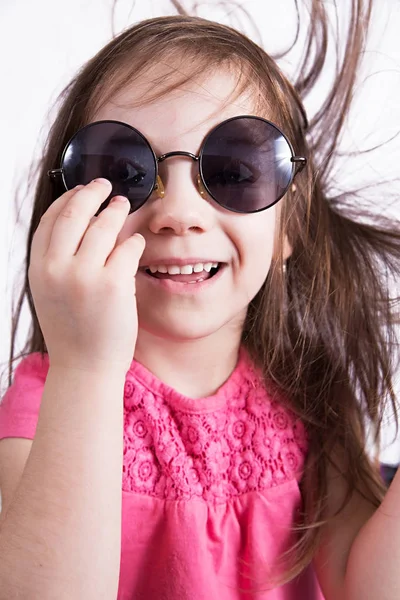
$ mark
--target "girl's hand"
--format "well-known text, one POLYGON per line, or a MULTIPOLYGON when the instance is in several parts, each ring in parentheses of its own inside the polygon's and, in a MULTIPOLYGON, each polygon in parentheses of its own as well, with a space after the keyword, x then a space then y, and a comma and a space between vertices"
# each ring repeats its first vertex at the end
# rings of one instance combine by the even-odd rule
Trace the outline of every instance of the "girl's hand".
POLYGON ((142 236, 135 234, 116 247, 116 239, 129 213, 129 202, 113 202, 96 218, 92 218, 109 194, 111 185, 107 180, 99 179, 87 184, 66 192, 51 205, 43 216, 33 237, 28 277, 36 311, 46 344, 51 366, 103 372, 111 368, 127 371, 132 361, 137 337, 138 324, 135 291, 135 278, 139 261, 145 246, 142 236))

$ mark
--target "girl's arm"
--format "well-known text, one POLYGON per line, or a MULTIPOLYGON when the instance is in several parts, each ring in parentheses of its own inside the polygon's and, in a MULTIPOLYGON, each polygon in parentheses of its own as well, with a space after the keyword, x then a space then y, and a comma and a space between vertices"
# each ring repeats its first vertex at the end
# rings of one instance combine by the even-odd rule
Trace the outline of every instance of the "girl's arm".
POLYGON ((349 559, 346 580, 346 593, 349 598, 362 598, 366 600, 374 598, 381 600, 392 600, 400 598, 400 470, 394 478, 381 505, 365 524, 353 544, 349 559))
MULTIPOLYGON (((400 596, 400 470, 396 475, 380 507, 377 509, 356 491, 346 508, 324 528, 322 541, 318 552, 314 560, 314 564, 320 585, 326 600, 397 600, 400 596)), ((328 473, 328 499, 327 516, 334 514, 342 504, 347 489, 344 478, 331 467, 328 473)), ((346 469, 345 457, 338 452, 340 468, 346 469)))
POLYGON ((123 391, 126 374, 115 370, 102 374, 50 366, 44 388, 35 439, 19 485, 0 526, 0 600, 24 599, 59 600, 111 600, 117 597, 120 561, 123 417, 123 391))

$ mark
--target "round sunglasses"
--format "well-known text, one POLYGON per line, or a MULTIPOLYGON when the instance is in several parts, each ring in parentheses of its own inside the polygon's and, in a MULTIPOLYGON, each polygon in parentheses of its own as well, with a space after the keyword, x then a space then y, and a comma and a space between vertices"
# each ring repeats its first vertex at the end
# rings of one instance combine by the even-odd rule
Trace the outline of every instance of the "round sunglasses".
POLYGON ((198 155, 183 151, 172 151, 157 157, 150 144, 143 134, 135 128, 123 122, 112 120, 96 121, 80 129, 67 143, 62 153, 60 169, 48 170, 48 176, 53 180, 61 176, 65 189, 69 190, 80 184, 86 185, 95 178, 104 177, 112 183, 112 191, 97 212, 96 216, 107 206, 113 196, 120 195, 127 197, 130 203, 130 213, 139 209, 155 190, 161 199, 165 193, 163 184, 158 172, 158 164, 173 156, 186 156, 199 163, 197 183, 200 194, 206 199, 207 194, 221 206, 231 211, 242 213, 252 213, 262 211, 272 206, 284 196, 295 177, 306 166, 307 158, 295 156, 291 143, 282 131, 272 122, 257 116, 238 116, 226 120, 214 127, 205 137, 198 155))

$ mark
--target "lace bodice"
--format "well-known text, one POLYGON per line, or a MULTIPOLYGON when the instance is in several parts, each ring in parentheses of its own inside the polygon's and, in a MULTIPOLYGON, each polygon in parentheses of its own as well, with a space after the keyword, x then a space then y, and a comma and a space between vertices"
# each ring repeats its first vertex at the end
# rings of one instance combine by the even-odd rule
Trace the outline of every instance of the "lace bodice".
POLYGON ((242 353, 238 366, 230 378, 212 399, 212 407, 207 406, 207 398, 196 400, 188 399, 159 381, 141 365, 134 362, 127 375, 124 392, 124 447, 123 488, 127 491, 135 491, 166 499, 189 499, 195 496, 214 502, 225 502, 228 498, 251 491, 263 489, 278 485, 299 475, 303 466, 307 446, 304 426, 293 414, 269 396, 261 382, 259 374, 251 367, 246 356, 242 353))

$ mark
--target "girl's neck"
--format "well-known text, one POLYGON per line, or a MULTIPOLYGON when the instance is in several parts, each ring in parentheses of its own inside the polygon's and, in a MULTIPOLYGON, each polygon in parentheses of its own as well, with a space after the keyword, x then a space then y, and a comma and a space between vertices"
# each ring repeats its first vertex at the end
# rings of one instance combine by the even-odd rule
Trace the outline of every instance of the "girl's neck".
POLYGON ((135 353, 135 359, 143 365, 159 379, 180 393, 191 398, 198 398, 210 396, 225 382, 233 371, 237 363, 240 344, 240 332, 232 332, 227 337, 227 332, 223 329, 206 338, 187 341, 173 341, 169 339, 158 338, 146 331, 139 330, 135 353))

